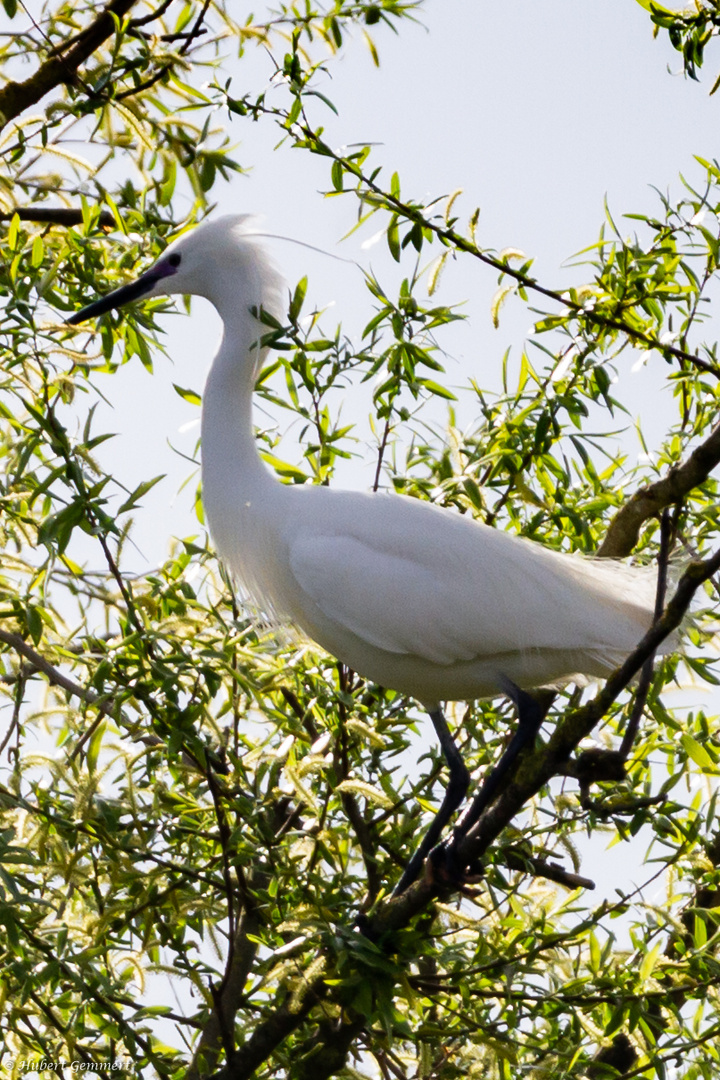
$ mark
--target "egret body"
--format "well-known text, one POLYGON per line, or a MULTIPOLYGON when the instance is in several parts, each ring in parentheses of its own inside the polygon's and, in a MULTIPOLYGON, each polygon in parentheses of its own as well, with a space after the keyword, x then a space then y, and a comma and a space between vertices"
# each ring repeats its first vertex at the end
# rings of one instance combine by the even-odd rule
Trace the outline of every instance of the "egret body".
POLYGON ((263 463, 257 451, 252 420, 252 394, 263 356, 258 341, 265 329, 252 312, 263 308, 283 320, 282 281, 245 216, 228 216, 202 225, 173 242, 155 264, 136 281, 91 304, 68 320, 73 324, 136 299, 167 294, 197 294, 213 303, 223 322, 222 338, 207 379, 202 406, 202 467, 203 501, 211 535, 220 557, 260 608, 294 625, 334 656, 364 677, 418 699, 431 714, 463 796, 468 776, 460 779, 439 702, 496 696, 504 679, 530 689, 582 676, 604 676, 628 656, 652 623, 655 585, 650 574, 620 564, 561 554, 424 501, 395 494, 347 492, 323 486, 281 484, 263 463))

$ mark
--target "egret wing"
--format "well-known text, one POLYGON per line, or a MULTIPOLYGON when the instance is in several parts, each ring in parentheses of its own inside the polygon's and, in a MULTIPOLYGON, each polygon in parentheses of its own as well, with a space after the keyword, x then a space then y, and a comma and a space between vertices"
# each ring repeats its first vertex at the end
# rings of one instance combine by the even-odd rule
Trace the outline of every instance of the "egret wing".
POLYGON ((501 608, 498 594, 503 585, 496 579, 483 585, 467 573, 453 573, 450 565, 444 573, 441 558, 430 568, 421 561, 376 548, 352 536, 312 536, 296 538, 290 549, 291 568, 300 587, 326 617, 369 644, 393 653, 414 655, 435 663, 450 664, 522 647, 529 624, 527 618, 515 618, 506 596, 501 608))
POLYGON ((359 537, 315 534, 297 537, 291 544, 290 564, 300 588, 325 616, 367 643, 392 653, 413 655, 441 665, 529 650, 574 649, 602 653, 608 649, 631 650, 647 626, 647 612, 627 587, 623 568, 551 553, 536 545, 486 530, 475 558, 464 544, 456 549, 451 541, 431 558, 426 551, 402 552, 389 543, 384 548, 359 537))

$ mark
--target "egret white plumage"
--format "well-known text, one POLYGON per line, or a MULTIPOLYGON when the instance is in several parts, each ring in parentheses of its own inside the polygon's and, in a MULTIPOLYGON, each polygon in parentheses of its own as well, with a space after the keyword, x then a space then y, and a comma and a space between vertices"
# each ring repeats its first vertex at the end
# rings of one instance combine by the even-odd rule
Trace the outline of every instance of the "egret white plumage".
POLYGON ((392 494, 343 491, 324 486, 281 484, 258 456, 252 420, 252 393, 263 355, 258 343, 264 330, 256 315, 261 308, 283 319, 282 282, 246 216, 232 215, 204 224, 174 241, 154 265, 135 281, 94 302, 67 320, 75 324, 137 299, 169 294, 195 294, 208 298, 223 321, 222 338, 205 384, 202 411, 202 469, 203 501, 211 535, 221 559, 259 607, 294 625, 334 656, 367 679, 416 698, 430 713, 451 770, 451 784, 438 821, 414 862, 410 879, 467 791, 468 775, 441 712, 440 701, 497 696, 508 680, 529 689, 578 677, 606 675, 626 658, 652 624, 655 585, 650 574, 621 564, 563 554, 415 498, 392 494))

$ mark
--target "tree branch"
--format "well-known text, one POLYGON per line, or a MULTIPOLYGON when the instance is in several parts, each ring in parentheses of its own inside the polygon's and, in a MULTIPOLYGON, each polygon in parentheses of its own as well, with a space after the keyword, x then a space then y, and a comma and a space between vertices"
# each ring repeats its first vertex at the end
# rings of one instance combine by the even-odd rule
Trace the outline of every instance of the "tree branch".
POLYGON ((216 1002, 216 1006, 204 1027, 191 1064, 186 1075, 186 1080, 199 1080, 212 1074, 216 1068, 225 1046, 224 1034, 228 1032, 233 1036, 235 1018, 244 994, 246 981, 252 969, 258 947, 248 936, 257 937, 260 927, 256 911, 247 903, 239 920, 232 951, 232 957, 216 1002))
MULTIPOLYGON (((544 752, 521 763, 520 771, 457 847, 460 865, 469 865, 483 854, 527 801, 547 783, 581 740, 590 732, 664 639, 679 626, 697 589, 720 568, 719 550, 708 559, 691 563, 682 575, 674 595, 660 618, 653 625, 630 657, 610 677, 594 699, 559 722, 544 752)), ((309 983, 300 1005, 286 1001, 263 1022, 216 1076, 217 1080, 247 1080, 326 996, 334 1000, 335 991, 330 991, 324 973, 309 983)), ((425 877, 417 881, 402 894, 382 904, 372 916, 358 918, 358 927, 374 941, 387 940, 430 904, 439 891, 437 883, 425 877)), ((332 1036, 347 1052, 358 1029, 358 1019, 346 1005, 345 1019, 332 1036)), ((546 877, 561 878, 565 885, 591 887, 592 882, 561 871, 557 876, 552 865, 536 861, 535 868, 546 877)), ((331 1076, 330 1071, 317 1077, 331 1076)))
POLYGON ((248 1040, 238 1049, 222 1070, 215 1074, 214 1080, 248 1080, 286 1038, 296 1030, 312 1010, 327 994, 327 986, 322 975, 313 979, 308 985, 300 1005, 290 996, 281 1004, 275 1008, 266 1020, 260 1023, 248 1040))
MULTIPOLYGON (((0 220, 11 220, 16 214, 21 221, 43 224, 55 224, 67 227, 83 224, 83 214, 81 208, 48 208, 16 207, 9 211, 0 213, 0 220)), ((117 222, 110 211, 102 210, 97 219, 99 225, 104 228, 116 228, 117 222)))
MULTIPOLYGON (((20 635, 11 632, 0 630, 0 640, 28 661, 32 668, 45 676, 50 684, 62 688, 70 695, 76 697, 97 710, 99 714, 78 740, 69 757, 70 763, 76 758, 86 743, 90 739, 105 716, 116 720, 121 719, 129 728, 132 722, 122 712, 118 712, 112 699, 106 698, 83 686, 62 673, 24 640, 20 635)), ((141 737, 141 742, 149 746, 165 745, 160 737, 151 733, 141 737)), ((196 771, 199 767, 197 760, 184 750, 182 760, 196 771)))
POLYGON ((18 634, 6 631, 0 629, 0 640, 29 661, 33 668, 45 675, 51 684, 62 688, 69 694, 76 697, 98 709, 104 716, 115 717, 115 710, 110 702, 94 692, 82 686, 62 673, 33 648, 18 634))
MULTIPOLYGON (((680 624, 697 589, 720 568, 720 549, 707 560, 693 562, 685 570, 671 599, 661 617, 656 620, 633 653, 610 677, 594 699, 559 722, 544 752, 520 763, 518 773, 458 846, 459 865, 469 865, 480 857, 521 809, 556 773, 575 747, 595 726, 657 648, 680 624)), ((293 1008, 286 1001, 262 1024, 217 1075, 217 1080, 247 1080, 329 992, 323 975, 309 983, 301 1005, 293 1008)), ((382 904, 371 917, 359 917, 358 926, 372 941, 387 940, 430 904, 439 889, 438 884, 428 877, 417 881, 402 894, 382 904)), ((592 887, 592 882, 561 871, 556 875, 552 865, 536 861, 535 868, 541 873, 571 887, 592 887)), ((346 1019, 335 1032, 334 1038, 348 1049, 357 1030, 357 1017, 346 1010, 346 1019)))
POLYGON ((170 6, 173 0, 162 0, 158 8, 145 16, 140 16, 132 19, 130 24, 133 29, 142 26, 147 25, 151 22, 156 20, 164 15, 167 10, 170 6))
POLYGON ((597 556, 621 558, 630 554, 637 543, 643 523, 667 507, 679 501, 693 489, 707 480, 711 472, 720 462, 720 424, 717 424, 707 439, 695 449, 684 463, 671 469, 665 477, 638 490, 620 509, 611 522, 604 540, 597 552, 597 556))
MULTIPOLYGON (((642 667, 636 690, 635 697, 619 752, 623 760, 627 759, 635 742, 646 703, 648 694, 652 683, 655 654, 653 653, 647 659, 642 667)), ((654 620, 657 621, 661 617, 666 597, 668 561, 675 536, 677 513, 672 521, 667 507, 662 514, 660 547, 658 555, 658 575, 656 589, 654 620)))
POLYGON ((11 120, 36 103, 58 86, 75 82, 78 69, 115 30, 116 24, 113 16, 122 19, 138 0, 112 0, 89 26, 79 34, 72 49, 63 56, 50 56, 30 78, 20 83, 11 80, 0 91, 0 130, 11 120))
POLYGON ((344 1067, 350 1048, 367 1024, 367 1018, 349 1011, 352 1019, 323 1018, 313 1033, 299 1048, 296 1056, 297 1064, 293 1073, 293 1080, 330 1080, 344 1067))
POLYGON ((572 890, 579 888, 594 890, 596 886, 593 880, 573 873, 566 870, 560 865, 525 853, 520 849, 507 851, 506 856, 507 865, 509 869, 522 872, 530 872, 533 876, 540 877, 556 882, 572 890))
MULTIPOLYGON (((446 246, 464 252, 516 282, 520 286, 556 302, 570 311, 579 319, 602 328, 618 331, 647 348, 690 364, 697 369, 720 377, 720 366, 687 350, 663 341, 657 335, 634 327, 619 317, 597 311, 571 299, 566 293, 545 287, 524 271, 513 268, 507 260, 490 254, 477 246, 474 241, 463 236, 447 225, 441 225, 426 216, 424 207, 405 202, 398 196, 385 191, 374 179, 375 174, 367 176, 353 160, 335 151, 321 139, 317 132, 302 124, 297 124, 301 145, 308 145, 312 152, 331 159, 360 182, 355 193, 362 202, 389 210, 434 233, 446 246), (375 198, 368 199, 360 187, 361 183, 375 198)), ((255 106, 255 110, 272 113, 279 111, 263 106, 255 106)))
POLYGON ((707 559, 694 561, 686 569, 679 581, 675 592, 660 619, 656 620, 634 651, 619 668, 615 670, 595 697, 581 708, 573 712, 558 723, 542 755, 530 758, 500 796, 458 846, 462 863, 467 864, 481 856, 526 802, 551 779, 581 740, 591 732, 619 695, 637 674, 647 659, 671 633, 679 627, 698 588, 720 569, 720 549, 707 559))

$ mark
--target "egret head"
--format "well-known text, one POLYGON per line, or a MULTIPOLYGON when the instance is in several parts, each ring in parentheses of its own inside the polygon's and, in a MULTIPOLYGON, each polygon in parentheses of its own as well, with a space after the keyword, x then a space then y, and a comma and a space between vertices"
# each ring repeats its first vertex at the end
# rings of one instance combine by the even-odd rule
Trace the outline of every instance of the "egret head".
POLYGON ((130 302, 159 295, 188 294, 204 296, 219 309, 238 306, 263 308, 275 314, 281 310, 280 299, 282 280, 262 247, 254 241, 260 235, 252 230, 252 218, 248 215, 227 215, 199 226, 171 243, 156 262, 135 280, 91 303, 71 316, 66 322, 76 324, 121 307, 130 302))

